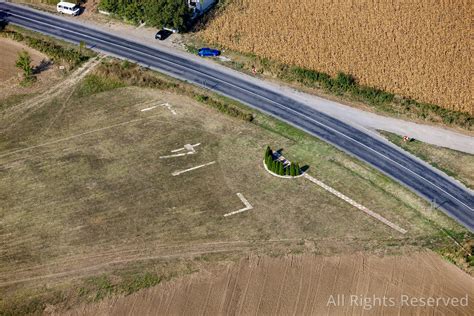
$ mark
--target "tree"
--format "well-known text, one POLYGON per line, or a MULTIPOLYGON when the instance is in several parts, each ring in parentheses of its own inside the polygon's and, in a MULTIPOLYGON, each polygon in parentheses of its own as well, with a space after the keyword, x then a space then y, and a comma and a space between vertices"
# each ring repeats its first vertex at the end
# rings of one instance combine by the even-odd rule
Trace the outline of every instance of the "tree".
POLYGON ((271 149, 268 145, 265 152, 265 160, 267 160, 267 159, 271 154, 271 149))
POLYGON ((278 172, 279 175, 284 175, 284 169, 283 162, 279 161, 278 172))
POLYGON ((17 61, 16 62, 16 67, 22 70, 25 80, 27 80, 31 78, 33 71, 33 69, 31 65, 31 58, 28 52, 24 50, 20 52, 19 52, 17 61))
POLYGON ((290 165, 290 176, 294 176, 296 175, 295 171, 295 167, 293 163, 290 165))
POLYGON ((295 163, 295 173, 296 177, 298 175, 300 175, 300 171, 299 164, 297 163, 295 163))

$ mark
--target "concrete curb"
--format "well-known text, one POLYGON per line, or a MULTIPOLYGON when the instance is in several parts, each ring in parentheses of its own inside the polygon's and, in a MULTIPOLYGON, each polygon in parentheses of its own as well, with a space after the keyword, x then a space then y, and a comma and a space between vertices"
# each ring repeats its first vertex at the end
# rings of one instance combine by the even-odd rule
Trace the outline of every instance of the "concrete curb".
POLYGON ((272 175, 279 178, 288 179, 294 179, 299 178, 304 176, 305 174, 304 172, 297 176, 285 176, 277 175, 277 174, 273 172, 268 169, 265 163, 265 161, 263 161, 263 165, 266 171, 272 175))

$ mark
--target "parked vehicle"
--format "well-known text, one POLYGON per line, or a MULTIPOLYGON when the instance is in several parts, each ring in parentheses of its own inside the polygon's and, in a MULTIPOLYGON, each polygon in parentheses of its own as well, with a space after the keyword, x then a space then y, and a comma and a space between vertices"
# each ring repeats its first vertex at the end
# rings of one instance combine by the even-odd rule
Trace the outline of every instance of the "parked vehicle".
POLYGON ((57 5, 57 12, 58 12, 62 14, 67 14, 75 16, 79 15, 81 10, 79 5, 73 3, 65 2, 59 2, 57 5))
POLYGON ((218 56, 220 55, 220 51, 216 49, 206 48, 202 48, 198 50, 198 55, 202 57, 213 57, 218 56))
POLYGON ((173 32, 169 30, 163 29, 162 29, 156 33, 155 38, 156 39, 160 40, 164 40, 170 36, 173 32))

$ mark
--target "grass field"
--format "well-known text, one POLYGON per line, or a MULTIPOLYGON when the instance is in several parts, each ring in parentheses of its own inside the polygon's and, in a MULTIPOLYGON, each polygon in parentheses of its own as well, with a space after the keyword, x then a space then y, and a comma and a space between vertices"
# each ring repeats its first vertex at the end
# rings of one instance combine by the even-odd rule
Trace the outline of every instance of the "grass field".
POLYGON ((470 40, 472 5, 470 1, 443 2, 423 1, 415 3, 399 1, 375 3, 368 1, 311 1, 307 0, 287 1, 271 1, 233 0, 211 21, 201 35, 209 42, 243 52, 250 53, 286 64, 298 66, 335 75, 341 71, 356 77, 360 83, 420 101, 439 105, 446 108, 473 114, 472 90, 469 82, 471 65, 470 40))
MULTIPOLYGON (((151 76, 174 83, 157 89, 132 87, 123 82, 119 84, 104 76, 106 65, 99 65, 95 72, 59 96, 22 108, 25 97, 3 101, 0 125, 0 311, 19 314, 46 309, 47 303, 66 307, 79 301, 97 300, 115 293, 129 293, 173 277, 199 270, 201 263, 234 259, 250 253, 278 256, 289 253, 314 253, 323 255, 364 251, 375 253, 397 253, 420 248, 444 249, 454 245, 438 227, 443 227, 462 242, 466 231, 413 194, 374 170, 330 146, 283 123, 257 113, 252 123, 226 115, 187 96, 176 94, 184 84, 147 72, 151 76), (266 145, 284 149, 285 156, 310 166, 309 173, 409 231, 406 235, 399 234, 303 179, 291 181, 276 178, 265 172, 262 161, 266 145), (186 145, 200 143, 196 154, 168 159, 159 159, 186 145), (242 193, 254 207, 251 211, 226 218, 224 214, 244 207, 235 193, 242 193), (183 170, 214 161, 213 165, 172 177, 174 171, 183 170), (102 88, 90 89, 90 80, 102 88), (165 102, 171 105, 171 109, 160 105, 165 102)), ((128 65, 121 68, 124 79, 138 74, 128 65)), ((232 104, 229 100, 217 98, 222 102, 232 104)))
POLYGON ((395 134, 383 131, 378 131, 384 136, 393 143, 427 162, 433 166, 458 180, 468 187, 474 190, 474 155, 428 144, 422 142, 417 140, 413 140, 409 142, 404 142, 403 137, 395 134))

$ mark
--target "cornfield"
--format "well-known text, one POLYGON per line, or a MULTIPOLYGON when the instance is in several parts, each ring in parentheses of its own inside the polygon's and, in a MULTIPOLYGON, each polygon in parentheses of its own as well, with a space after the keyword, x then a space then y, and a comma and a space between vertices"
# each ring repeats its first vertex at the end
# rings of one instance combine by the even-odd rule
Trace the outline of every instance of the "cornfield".
POLYGON ((472 37, 471 24, 473 1, 463 0, 442 1, 428 0, 417 1, 315 0, 234 0, 208 24, 202 35, 205 40, 228 48, 254 54, 288 64, 328 73, 334 75, 341 71, 355 76, 360 83, 424 102, 436 104, 449 109, 473 113, 472 84, 470 41, 472 37))

